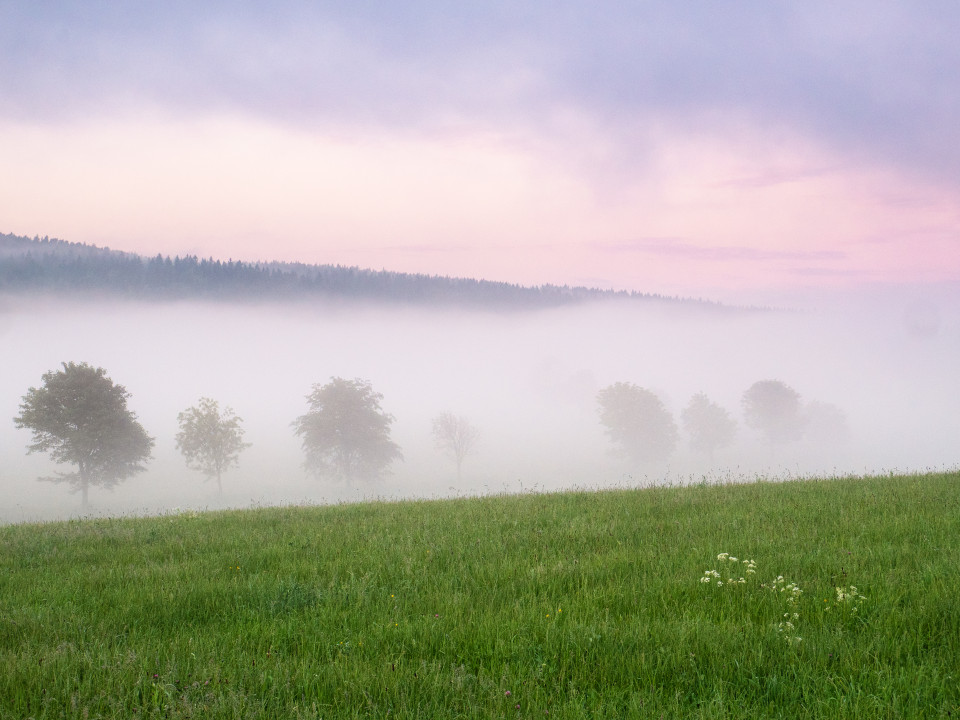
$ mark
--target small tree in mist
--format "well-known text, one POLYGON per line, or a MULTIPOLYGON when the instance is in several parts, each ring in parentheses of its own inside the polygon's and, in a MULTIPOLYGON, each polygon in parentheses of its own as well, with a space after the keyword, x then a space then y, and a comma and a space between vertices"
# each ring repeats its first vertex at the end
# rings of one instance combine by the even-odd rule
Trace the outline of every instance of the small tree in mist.
POLYGON ((113 487, 126 478, 145 469, 143 463, 150 459, 154 442, 127 407, 127 399, 131 396, 123 386, 114 384, 103 368, 94 368, 87 363, 62 363, 62 370, 48 372, 43 375, 41 388, 31 387, 22 400, 19 415, 14 418, 15 427, 32 430, 34 440, 28 447, 28 453, 47 452, 56 463, 76 465, 76 472, 40 479, 56 482, 66 482, 82 494, 82 507, 87 509, 89 486, 113 487))
POLYGON ((830 446, 840 446, 848 440, 850 433, 846 416, 842 409, 833 404, 819 401, 809 401, 802 409, 804 436, 807 440, 817 445, 830 446))
POLYGON ((447 453, 452 456, 456 463, 458 481, 460 480, 463 461, 472 451, 480 435, 479 430, 464 417, 445 412, 433 419, 432 424, 432 432, 437 449, 447 453))
POLYGON ((658 396, 649 390, 630 383, 618 382, 601 390, 597 397, 601 422, 619 454, 642 464, 664 461, 671 455, 677 445, 678 433, 674 419, 658 396))
POLYGON ((803 417, 801 411, 802 407, 799 394, 792 388, 779 380, 763 380, 755 383, 743 393, 741 402, 745 420, 748 426, 759 431, 769 443, 780 444, 799 440, 803 434, 803 417))
POLYGON ((243 442, 244 430, 241 426, 242 419, 234 414, 232 408, 227 408, 221 413, 217 402, 208 398, 201 398, 197 406, 188 409, 178 414, 179 431, 176 436, 176 447, 183 455, 189 468, 200 471, 209 478, 216 478, 219 493, 222 495, 222 475, 229 467, 237 465, 240 452, 251 445, 243 442))
POLYGON ((725 409, 712 401, 703 393, 696 393, 681 414, 681 422, 689 440, 690 447, 696 452, 707 457, 711 461, 716 450, 731 445, 736 435, 736 422, 725 409))
POLYGON ((295 420, 294 427, 306 454, 305 467, 315 475, 341 478, 349 485, 353 479, 373 479, 380 475, 392 461, 403 458, 399 446, 390 440, 390 427, 395 419, 381 409, 382 395, 375 392, 369 382, 358 379, 350 380, 334 377, 325 385, 314 385, 312 391, 307 397, 309 411, 295 420))

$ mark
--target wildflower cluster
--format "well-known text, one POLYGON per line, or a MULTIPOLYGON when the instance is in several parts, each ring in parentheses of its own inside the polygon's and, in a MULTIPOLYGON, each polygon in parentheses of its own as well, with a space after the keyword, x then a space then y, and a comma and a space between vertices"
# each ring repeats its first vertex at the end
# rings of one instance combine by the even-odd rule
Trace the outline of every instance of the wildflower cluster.
POLYGON ((793 621, 799 619, 799 614, 795 612, 788 612, 783 614, 783 620, 778 623, 777 630, 788 644, 793 645, 799 643, 802 639, 796 632, 796 628, 793 621))
POLYGON ((741 585, 746 584, 747 580, 742 575, 738 577, 739 572, 734 572, 743 569, 745 575, 755 574, 756 570, 756 566, 754 560, 738 560, 738 558, 727 553, 721 553, 717 555, 717 560, 722 563, 728 563, 725 569, 727 570, 727 577, 725 581, 717 570, 706 570, 700 580, 701 583, 711 583, 715 582, 718 587, 725 585, 741 585), (745 566, 740 569, 740 565, 745 566))
POLYGON ((770 589, 774 592, 778 592, 786 595, 786 602, 792 605, 796 603, 802 591, 796 583, 786 583, 784 576, 779 576, 769 584, 762 584, 762 587, 770 589))
MULTIPOLYGON (((787 583, 782 574, 768 584, 764 582, 761 586, 784 597, 786 604, 791 607, 796 605, 802 591, 797 584, 793 582, 787 583)), ((791 609, 783 615, 783 620, 778 623, 777 631, 789 645, 799 644, 802 640, 793 621, 800 619, 798 613, 791 609)))
MULTIPOLYGON (((799 613, 794 609, 803 592, 795 582, 787 582, 782 575, 767 583, 762 583, 760 587, 771 591, 783 598, 787 610, 775 627, 777 631, 789 645, 798 644, 802 639, 797 630, 796 623, 799 619, 799 613)), ((716 570, 705 570, 699 581, 704 584, 714 584, 719 587, 734 585, 746 585, 748 576, 756 574, 756 564, 754 560, 742 560, 725 552, 717 555, 717 560, 725 571, 726 577, 716 570), (742 569, 743 575, 739 575, 742 569)))
MULTIPOLYGON (((856 614, 860 606, 866 597, 859 592, 856 586, 845 587, 835 587, 836 598, 832 607, 845 610, 853 614, 856 614)), ((829 611, 831 607, 825 608, 829 611)))
POLYGON ((845 588, 835 587, 837 603, 849 603, 855 606, 860 604, 866 597, 859 593, 856 587, 851 585, 849 588, 845 588))

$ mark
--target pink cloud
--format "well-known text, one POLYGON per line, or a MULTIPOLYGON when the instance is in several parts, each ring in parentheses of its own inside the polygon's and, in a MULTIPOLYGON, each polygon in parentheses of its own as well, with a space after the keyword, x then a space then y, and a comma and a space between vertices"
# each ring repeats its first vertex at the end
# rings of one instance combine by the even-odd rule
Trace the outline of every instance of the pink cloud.
MULTIPOLYGON (((55 236, 149 254, 191 254, 249 260, 269 259, 350 265, 532 284, 584 284, 667 294, 711 296, 735 289, 848 284, 867 281, 924 281, 960 278, 960 203, 949 189, 869 168, 844 168, 810 147, 748 139, 663 133, 648 165, 595 182, 597 167, 582 173, 581 156, 558 147, 493 136, 400 137, 388 135, 332 137, 273 127, 240 118, 214 118, 191 124, 119 118, 116 122, 51 128, 0 125, 0 153, 7 165, 0 179, 0 231, 55 236)), ((584 129, 581 142, 587 147, 593 136, 584 129)))
POLYGON ((793 261, 830 260, 844 260, 848 253, 834 250, 795 251, 775 250, 745 246, 710 246, 672 238, 645 238, 637 240, 617 243, 594 243, 593 247, 602 252, 644 253, 645 254, 721 262, 761 262, 787 260, 793 261))

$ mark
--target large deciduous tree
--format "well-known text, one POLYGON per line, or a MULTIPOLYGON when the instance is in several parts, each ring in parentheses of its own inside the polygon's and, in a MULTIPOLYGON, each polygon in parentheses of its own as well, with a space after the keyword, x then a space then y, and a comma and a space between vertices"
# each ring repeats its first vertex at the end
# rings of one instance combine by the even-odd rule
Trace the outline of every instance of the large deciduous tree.
POLYGON ((449 412, 444 412, 432 420, 432 432, 437 449, 447 453, 455 459, 457 470, 457 479, 460 480, 463 461, 472 451, 480 435, 479 430, 464 417, 455 415, 449 412))
POLYGON ((349 485, 354 479, 373 479, 380 475, 390 463, 403 457, 399 447, 390 438, 390 427, 394 418, 381 409, 382 395, 375 392, 369 382, 360 379, 348 380, 334 376, 329 383, 314 386, 307 398, 310 411, 294 420, 295 432, 301 439, 306 456, 305 468, 317 475, 342 479, 349 485))
POLYGON ((222 494, 222 475, 229 467, 237 465, 240 452, 251 445, 243 442, 244 430, 241 425, 243 419, 236 416, 231 408, 226 408, 221 412, 217 402, 208 398, 201 398, 197 405, 178 414, 179 431, 176 437, 176 445, 185 458, 188 467, 200 471, 209 478, 216 478, 219 493, 222 494))
POLYGON ((763 380, 755 383, 743 393, 741 403, 745 420, 748 426, 759 431, 767 441, 773 444, 779 444, 797 441, 802 438, 804 425, 800 395, 791 387, 779 380, 763 380))
POLYGON ((14 419, 15 426, 33 431, 33 441, 28 447, 28 453, 47 452, 56 463, 76 465, 76 472, 41 479, 69 483, 82 494, 82 506, 87 508, 89 486, 113 487, 128 476, 144 470, 143 463, 150 459, 154 442, 127 407, 127 399, 131 396, 123 386, 114 384, 103 368, 95 368, 86 363, 62 363, 62 370, 44 373, 41 387, 31 387, 22 400, 19 414, 14 419))
POLYGON ((725 409, 713 401, 704 393, 696 393, 681 414, 681 421, 688 438, 692 450, 711 460, 716 450, 731 445, 736 435, 736 422, 725 409))
POLYGON ((628 382, 618 382, 601 390, 597 397, 601 422, 619 454, 641 464, 649 464, 666 460, 675 449, 678 437, 675 421, 658 396, 651 391, 628 382))

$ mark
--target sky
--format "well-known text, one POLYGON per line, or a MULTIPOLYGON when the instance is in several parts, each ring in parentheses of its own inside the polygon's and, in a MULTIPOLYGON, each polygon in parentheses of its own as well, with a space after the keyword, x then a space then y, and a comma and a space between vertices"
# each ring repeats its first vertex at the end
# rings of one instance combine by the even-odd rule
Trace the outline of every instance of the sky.
POLYGON ((0 1, 0 232, 54 237, 140 253, 325 263, 536 284, 580 285, 724 300, 759 299, 778 292, 831 292, 896 284, 957 286, 960 279, 960 5, 953 0, 923 2, 617 2, 412 0, 404 3, 219 0, 154 2, 0 1))

